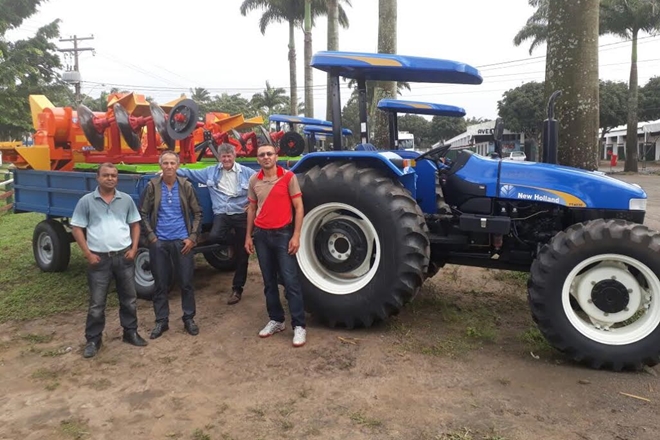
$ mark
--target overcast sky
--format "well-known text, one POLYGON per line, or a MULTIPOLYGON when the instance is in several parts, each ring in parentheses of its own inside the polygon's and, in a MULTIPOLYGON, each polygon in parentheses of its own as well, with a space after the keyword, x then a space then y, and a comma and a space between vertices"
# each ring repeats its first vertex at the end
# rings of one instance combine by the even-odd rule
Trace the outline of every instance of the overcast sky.
MULTIPOLYGON (((244 18, 238 10, 242 0, 115 0, 108 2, 85 0, 50 0, 18 30, 7 34, 11 38, 24 37, 55 18, 61 19, 61 34, 64 39, 75 34, 80 37, 94 35, 94 40, 81 42, 81 46, 95 48, 95 55, 84 51, 79 58, 83 82, 82 93, 95 97, 103 90, 115 86, 152 96, 161 103, 174 99, 192 87, 206 87, 212 94, 239 93, 249 99, 253 93, 263 90, 267 79, 272 86, 290 88, 287 56, 288 28, 286 24, 273 24, 263 36, 257 27, 261 12, 254 11, 244 18)), ((479 68, 485 80, 480 86, 423 84, 412 84, 412 90, 404 93, 403 98, 463 106, 470 117, 497 117, 497 102, 505 91, 527 82, 543 80, 545 46, 540 47, 530 57, 527 46, 515 47, 512 42, 514 36, 532 12, 526 0, 400 0, 398 8, 398 53, 460 61, 479 68)), ((347 9, 351 28, 340 30, 340 51, 377 52, 378 0, 352 0, 353 6, 347 9)), ((612 37, 600 37, 600 79, 628 81, 631 44, 612 37)), ((641 84, 660 74, 660 36, 650 37, 644 34, 639 43, 639 78, 641 84)), ((325 118, 325 73, 314 71, 315 117, 325 118)), ((303 32, 299 29, 296 40, 299 100, 303 101, 303 32)), ((326 19, 321 17, 313 31, 313 51, 326 50, 326 19)), ((62 48, 70 47, 72 43, 57 43, 62 48)), ((342 96, 344 103, 349 94, 344 92, 342 96)))

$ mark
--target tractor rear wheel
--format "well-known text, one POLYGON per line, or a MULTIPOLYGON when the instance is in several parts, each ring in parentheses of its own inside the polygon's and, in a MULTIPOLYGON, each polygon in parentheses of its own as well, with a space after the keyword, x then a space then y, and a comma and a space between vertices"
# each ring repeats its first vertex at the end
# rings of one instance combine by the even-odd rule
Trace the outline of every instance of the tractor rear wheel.
POLYGON ((396 313, 417 294, 425 278, 429 263, 430 248, 428 236, 425 231, 425 221, 412 197, 401 185, 380 171, 370 168, 360 168, 356 163, 331 163, 322 167, 316 166, 303 175, 299 175, 306 215, 301 231, 300 248, 297 255, 306 309, 313 315, 331 326, 356 327, 367 327, 396 313))
POLYGON ((541 251, 532 265, 528 288, 528 296, 533 317, 542 333, 551 344, 574 360, 595 368, 605 368, 617 371, 625 369, 638 369, 646 365, 653 366, 660 361, 660 262, 657 255, 660 244, 660 234, 642 225, 614 219, 608 220, 600 219, 575 225, 556 235, 541 251))

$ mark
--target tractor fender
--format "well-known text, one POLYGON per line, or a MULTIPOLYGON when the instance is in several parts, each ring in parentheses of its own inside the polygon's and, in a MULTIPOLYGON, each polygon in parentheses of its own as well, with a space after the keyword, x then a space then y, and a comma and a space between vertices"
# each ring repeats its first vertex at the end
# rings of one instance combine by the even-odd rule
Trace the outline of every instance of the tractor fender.
POLYGON ((324 167, 326 165, 333 162, 352 162, 357 164, 362 168, 373 168, 384 172, 394 180, 398 181, 410 192, 413 197, 416 197, 416 184, 417 176, 413 168, 409 165, 407 160, 403 158, 393 151, 338 151, 336 152, 317 152, 304 155, 290 170, 298 174, 303 174, 316 166, 324 167))

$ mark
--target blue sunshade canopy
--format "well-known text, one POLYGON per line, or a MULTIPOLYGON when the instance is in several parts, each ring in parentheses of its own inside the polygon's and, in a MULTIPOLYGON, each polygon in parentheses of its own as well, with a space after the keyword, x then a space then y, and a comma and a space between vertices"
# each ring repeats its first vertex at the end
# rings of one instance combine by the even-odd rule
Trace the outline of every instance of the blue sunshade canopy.
POLYGON ((296 124, 311 125, 332 126, 332 122, 318 119, 296 116, 278 114, 274 114, 269 116, 269 121, 272 122, 291 123, 296 124))
MULTIPOLYGON (((308 134, 312 133, 317 134, 327 134, 331 135, 333 132, 332 127, 322 126, 309 125, 303 129, 303 133, 308 134)), ((342 135, 347 136, 352 136, 352 131, 347 128, 342 128, 342 135)))
POLYGON ((362 78, 366 80, 419 82, 434 83, 475 84, 481 84, 483 79, 477 69, 464 63, 446 60, 390 54, 365 53, 330 51, 322 51, 315 54, 312 59, 311 66, 326 72, 334 72, 342 77, 355 79, 362 78))
POLYGON ((399 100, 386 98, 380 100, 377 106, 380 110, 398 113, 406 113, 455 117, 462 117, 466 115, 466 111, 460 107, 448 105, 423 102, 419 101, 413 101, 399 100))

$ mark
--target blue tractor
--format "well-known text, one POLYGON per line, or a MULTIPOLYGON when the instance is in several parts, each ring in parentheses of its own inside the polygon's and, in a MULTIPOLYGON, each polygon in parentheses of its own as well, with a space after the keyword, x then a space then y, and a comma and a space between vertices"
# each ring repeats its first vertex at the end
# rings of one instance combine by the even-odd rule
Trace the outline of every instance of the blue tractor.
MULTIPOLYGON (((449 148, 443 145, 422 154, 402 150, 370 151, 365 81, 404 81, 479 85, 483 79, 475 68, 458 62, 388 54, 320 52, 313 57, 312 66, 330 74, 333 94, 333 144, 338 151, 307 153, 292 168, 301 182, 305 212, 298 260, 307 310, 330 326, 367 327, 396 313, 418 293, 425 280, 447 264, 464 265, 529 272, 528 297, 532 315, 548 342, 571 358, 595 368, 625 369, 657 364, 660 357, 660 235, 643 225, 647 196, 641 188, 598 173, 556 165, 556 145, 547 145, 547 163, 505 161, 495 154, 487 158, 463 149, 452 162, 445 159, 449 148), (361 143, 355 151, 341 150, 341 113, 339 77, 358 80, 361 143)), ((503 124, 498 123, 494 140, 499 140, 503 124)))

